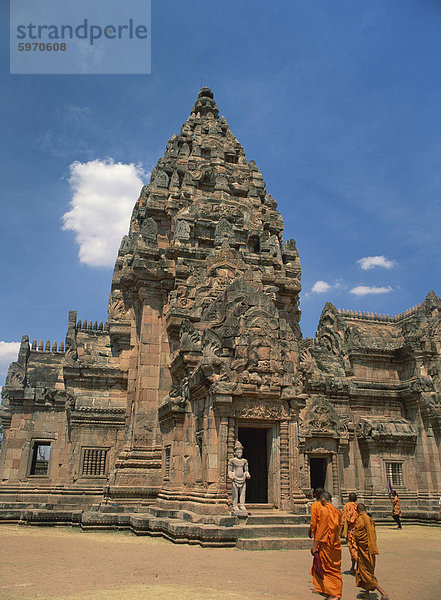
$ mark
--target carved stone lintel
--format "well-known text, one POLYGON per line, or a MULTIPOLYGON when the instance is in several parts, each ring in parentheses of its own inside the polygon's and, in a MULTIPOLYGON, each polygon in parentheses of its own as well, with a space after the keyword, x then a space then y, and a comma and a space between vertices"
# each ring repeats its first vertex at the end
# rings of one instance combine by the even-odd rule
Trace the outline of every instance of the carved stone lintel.
POLYGON ((263 420, 285 420, 289 419, 290 413, 287 403, 282 401, 269 401, 237 400, 234 406, 235 418, 263 420))
POLYGON ((355 430, 357 438, 369 442, 377 443, 381 441, 388 442, 396 444, 398 441, 402 441, 412 443, 416 443, 417 436, 418 432, 416 427, 406 419, 402 418, 362 417, 357 424, 355 430))

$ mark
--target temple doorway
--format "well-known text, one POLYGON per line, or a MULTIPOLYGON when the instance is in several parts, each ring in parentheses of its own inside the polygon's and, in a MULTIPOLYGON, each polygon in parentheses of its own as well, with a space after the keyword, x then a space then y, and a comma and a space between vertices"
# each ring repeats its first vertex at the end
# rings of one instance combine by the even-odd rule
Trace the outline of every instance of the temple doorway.
POLYGON ((246 503, 254 504, 257 503, 268 503, 268 429, 260 428, 256 428, 238 427, 238 439, 244 447, 244 456, 248 461, 251 478, 247 481, 246 496, 246 503))
POLYGON ((320 487, 324 489, 326 488, 327 462, 328 463, 327 459, 323 457, 313 457, 309 456, 310 474, 310 478, 311 488, 315 489, 320 487))

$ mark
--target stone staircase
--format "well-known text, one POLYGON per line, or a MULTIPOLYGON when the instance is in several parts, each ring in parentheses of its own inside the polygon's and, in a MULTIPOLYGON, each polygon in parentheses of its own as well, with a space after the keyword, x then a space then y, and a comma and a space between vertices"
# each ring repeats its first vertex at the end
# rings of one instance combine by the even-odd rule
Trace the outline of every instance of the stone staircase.
POLYGON ((250 515, 244 519, 229 515, 213 515, 199 514, 186 510, 179 510, 152 505, 148 507, 128 507, 115 504, 99 504, 82 508, 76 504, 67 504, 59 505, 48 502, 20 502, 11 499, 0 503, 0 522, 5 524, 38 525, 65 525, 79 526, 85 531, 112 530, 128 530, 139 536, 160 536, 176 543, 197 544, 206 547, 234 547, 245 550, 277 550, 310 548, 311 542, 307 536, 310 518, 304 514, 296 514, 275 510, 271 505, 258 505, 250 506, 250 515))
MULTIPOLYGON (((403 524, 437 526, 441 526, 441 517, 439 510, 438 497, 420 494, 420 496, 416 497, 410 494, 402 493, 400 497, 403 524)), ((377 525, 396 527, 396 524, 392 517, 391 501, 386 494, 378 494, 370 497, 364 496, 363 500, 377 525)))
POLYGON ((246 520, 239 533, 237 540, 236 547, 243 550, 281 550, 310 548, 313 544, 308 537, 309 519, 306 515, 298 515, 270 509, 250 510, 250 515, 246 520))
MULTIPOLYGON (((0 499, 0 522, 6 524, 79 526, 85 531, 110 530, 128 530, 139 536, 160 536, 176 543, 195 544, 207 547, 235 547, 242 550, 271 550, 310 549, 312 544, 308 537, 309 515, 305 505, 296 507, 300 514, 277 510, 271 505, 247 505, 249 517, 239 518, 230 514, 216 515, 198 514, 189 510, 181 510, 153 504, 148 506, 128 506, 115 503, 102 503, 90 504, 91 497, 83 496, 79 502, 71 498, 29 494, 24 503, 12 495, 0 499)), ((417 502, 402 498, 403 524, 441 525, 441 517, 437 508, 432 511, 422 511, 417 502)), ((391 516, 390 503, 386 497, 369 503, 376 524, 396 526, 391 516)))

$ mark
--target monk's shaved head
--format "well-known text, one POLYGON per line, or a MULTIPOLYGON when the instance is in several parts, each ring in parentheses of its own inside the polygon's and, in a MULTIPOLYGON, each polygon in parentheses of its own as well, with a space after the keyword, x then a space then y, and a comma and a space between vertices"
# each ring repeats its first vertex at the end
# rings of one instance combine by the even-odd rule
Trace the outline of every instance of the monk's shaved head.
POLYGON ((352 502, 356 502, 357 500, 357 494, 353 493, 350 493, 349 496, 349 501, 352 502))
POLYGON ((320 500, 324 500, 323 499, 327 502, 331 502, 331 494, 329 492, 325 491, 323 491, 320 496, 320 500))
POLYGON ((321 495, 324 491, 325 490, 321 487, 319 487, 314 490, 314 497, 318 500, 320 500, 321 495))
POLYGON ((358 503, 357 505, 357 509, 359 513, 367 512, 366 511, 366 506, 362 503, 358 503))

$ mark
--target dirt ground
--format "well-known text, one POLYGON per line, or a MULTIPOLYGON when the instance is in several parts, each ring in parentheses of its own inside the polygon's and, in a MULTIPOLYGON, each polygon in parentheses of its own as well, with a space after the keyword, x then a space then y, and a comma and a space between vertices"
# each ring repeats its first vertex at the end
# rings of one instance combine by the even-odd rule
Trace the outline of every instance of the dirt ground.
MULTIPOLYGON (((270 551, 245 551, 223 548, 201 548, 197 546, 177 545, 159 538, 137 537, 129 533, 115 532, 86 533, 74 528, 58 528, 23 526, 0 526, 1 545, 0 550, 0 600, 244 600, 260 600, 270 598, 276 600, 316 600, 321 597, 313 593, 309 571, 311 556, 308 550, 270 551)), ((441 600, 441 528, 407 526, 401 530, 377 527, 380 555, 377 562, 377 578, 393 600, 403 600, 418 598, 422 600, 441 600)), ((343 573, 343 599, 356 598, 359 591, 355 586, 354 577, 343 573)), ((342 569, 348 571, 350 564, 348 549, 344 546, 342 569)), ((377 594, 371 593, 371 600, 378 599, 377 594)))

